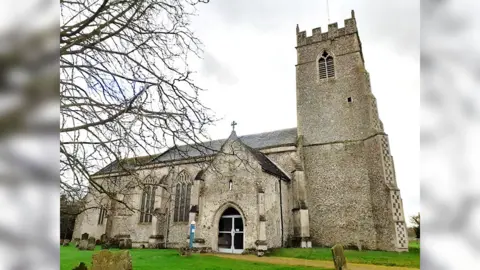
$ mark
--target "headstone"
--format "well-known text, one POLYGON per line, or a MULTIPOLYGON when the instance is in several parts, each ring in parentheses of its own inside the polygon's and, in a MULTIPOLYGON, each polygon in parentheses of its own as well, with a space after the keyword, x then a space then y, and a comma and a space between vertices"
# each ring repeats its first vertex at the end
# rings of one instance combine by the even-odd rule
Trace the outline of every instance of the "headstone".
POLYGON ((89 236, 89 234, 87 233, 85 233, 81 235, 81 240, 88 240, 89 236))
POLYGON ((115 238, 110 238, 107 240, 107 244, 105 244, 109 247, 107 248, 119 248, 119 239, 115 238))
POLYGON ((87 250, 88 244, 88 240, 80 240, 79 244, 78 245, 78 249, 81 250, 87 250))
POLYGON ((108 239, 106 234, 102 234, 100 238, 100 240, 101 244, 107 243, 108 239))
POLYGON ((337 244, 330 250, 332 250, 332 254, 335 267, 335 270, 347 270, 347 266, 346 259, 344 255, 344 250, 342 245, 337 244))
POLYGON ((63 246, 69 246, 70 240, 69 239, 65 239, 63 242, 63 246))
POLYGON ((126 249, 132 249, 132 240, 129 238, 124 240, 125 248, 126 249))
POLYGON ((87 250, 94 250, 96 245, 96 242, 94 237, 91 237, 88 239, 87 250))
POLYGON ((103 250, 99 252, 92 255, 92 270, 132 270, 132 260, 129 251, 111 252, 107 250, 103 250))
POLYGON ((86 263, 81 262, 78 267, 73 268, 73 270, 88 270, 88 269, 85 264, 86 263))
POLYGON ((60 245, 62 246, 64 242, 64 239, 60 239, 60 245))
POLYGON ((118 247, 119 245, 119 249, 125 249, 125 240, 124 239, 120 239, 119 242, 118 247))

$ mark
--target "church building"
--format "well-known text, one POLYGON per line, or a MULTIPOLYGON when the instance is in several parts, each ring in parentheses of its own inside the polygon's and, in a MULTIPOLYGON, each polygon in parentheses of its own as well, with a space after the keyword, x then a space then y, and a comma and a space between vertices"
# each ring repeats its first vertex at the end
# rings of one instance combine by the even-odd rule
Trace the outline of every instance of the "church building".
POLYGON ((85 233, 98 239, 102 237, 129 237, 135 247, 158 248, 195 247, 214 252, 239 253, 250 251, 261 253, 270 248, 287 247, 329 247, 339 244, 373 250, 408 251, 408 240, 400 190, 397 185, 393 160, 389 147, 389 140, 378 114, 376 100, 371 90, 369 73, 365 69, 363 52, 353 10, 350 18, 346 19, 342 28, 336 23, 328 24, 328 32, 316 27, 310 36, 296 28, 297 51, 296 77, 297 127, 250 135, 236 134, 234 128, 227 139, 210 141, 202 144, 177 146, 155 156, 135 160, 135 166, 122 166, 112 163, 95 174, 91 179, 116 187, 117 201, 126 201, 126 205, 99 195, 92 188, 86 199, 91 207, 77 217, 74 233, 74 239, 85 233), (132 179, 142 179, 139 184, 132 179))

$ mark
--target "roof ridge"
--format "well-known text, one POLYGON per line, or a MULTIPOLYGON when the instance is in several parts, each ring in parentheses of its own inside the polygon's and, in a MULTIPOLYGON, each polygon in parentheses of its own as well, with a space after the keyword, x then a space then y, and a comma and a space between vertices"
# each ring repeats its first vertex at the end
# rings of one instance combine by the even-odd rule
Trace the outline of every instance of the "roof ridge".
POLYGON ((297 127, 295 127, 291 128, 279 129, 276 130, 264 132, 251 134, 244 135, 240 136, 240 138, 243 137, 248 136, 259 135, 263 134, 272 133, 280 131, 284 131, 289 130, 297 129, 297 127))
MULTIPOLYGON (((225 141, 229 138, 227 137, 228 138, 210 140, 208 141, 204 141, 197 144, 198 143, 194 143, 179 145, 175 145, 168 148, 164 153, 167 151, 175 147, 183 147, 193 145, 199 145, 212 142, 220 142, 225 141)), ((264 134, 272 133, 280 131, 283 131, 297 129, 297 127, 292 127, 294 128, 288 128, 275 130, 266 132, 256 133, 238 136, 238 138, 242 139, 242 138, 250 136, 256 136, 264 134)), ((159 153, 162 154, 164 154, 163 153, 159 153)))

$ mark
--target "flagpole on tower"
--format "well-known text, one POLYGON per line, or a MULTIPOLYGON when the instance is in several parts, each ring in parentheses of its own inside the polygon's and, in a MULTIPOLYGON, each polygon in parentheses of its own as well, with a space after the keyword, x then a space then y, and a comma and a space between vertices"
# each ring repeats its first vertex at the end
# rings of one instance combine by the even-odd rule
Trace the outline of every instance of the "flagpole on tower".
POLYGON ((329 2, 330 1, 326 0, 327 10, 327 11, 328 24, 330 24, 330 20, 329 9, 329 2))

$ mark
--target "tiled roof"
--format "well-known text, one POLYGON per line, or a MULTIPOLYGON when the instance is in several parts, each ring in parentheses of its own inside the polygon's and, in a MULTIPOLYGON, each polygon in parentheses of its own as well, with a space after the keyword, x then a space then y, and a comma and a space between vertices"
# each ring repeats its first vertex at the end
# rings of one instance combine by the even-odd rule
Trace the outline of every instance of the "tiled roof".
POLYGON ((108 165, 100 170, 96 173, 93 175, 98 175, 106 173, 116 172, 124 168, 132 169, 136 166, 139 166, 148 164, 153 158, 158 157, 158 155, 153 155, 151 156, 144 156, 132 158, 129 158, 122 160, 121 165, 116 161, 113 162, 108 165))
MULTIPOLYGON (((123 166, 136 166, 167 162, 212 155, 218 152, 226 140, 225 138, 221 140, 214 140, 195 145, 194 144, 188 145, 176 146, 169 149, 162 154, 149 156, 125 159, 123 166)), ((259 150, 262 149, 283 146, 295 145, 297 137, 297 128, 290 128, 269 132, 240 136, 239 139, 246 145, 253 149, 259 150)), ((111 172, 114 172, 121 169, 117 162, 113 162, 97 172, 95 175, 111 172)))
MULTIPOLYGON (((287 145, 296 145, 297 129, 295 128, 289 128, 291 129, 276 130, 276 131, 240 136, 239 139, 246 145, 254 149, 262 149, 287 145)), ((153 163, 163 162, 211 155, 219 151, 226 139, 215 140, 196 145, 185 145, 171 148, 151 161, 153 163)))

